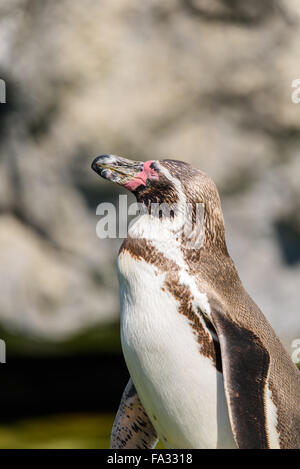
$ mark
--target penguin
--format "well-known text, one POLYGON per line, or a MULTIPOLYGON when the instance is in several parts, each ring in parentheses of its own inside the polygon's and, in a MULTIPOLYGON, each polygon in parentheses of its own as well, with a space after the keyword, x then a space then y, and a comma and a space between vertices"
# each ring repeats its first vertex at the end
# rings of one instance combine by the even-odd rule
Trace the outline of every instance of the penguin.
POLYGON ((127 237, 121 245, 117 263, 120 292, 122 349, 130 377, 112 428, 111 449, 154 448, 159 438, 167 449, 217 449, 228 448, 251 449, 275 449, 300 448, 300 373, 262 312, 246 292, 226 246, 224 221, 219 194, 213 181, 203 172, 182 161, 166 159, 140 162, 113 155, 101 155, 93 161, 92 168, 103 178, 123 186, 133 193, 143 210, 129 228, 127 237), (192 207, 190 212, 193 224, 201 226, 201 243, 189 241, 194 232, 186 233, 186 206, 192 207), (151 207, 158 204, 172 206, 169 216, 152 214, 151 207), (195 208, 200 204, 203 213, 198 218, 195 208))

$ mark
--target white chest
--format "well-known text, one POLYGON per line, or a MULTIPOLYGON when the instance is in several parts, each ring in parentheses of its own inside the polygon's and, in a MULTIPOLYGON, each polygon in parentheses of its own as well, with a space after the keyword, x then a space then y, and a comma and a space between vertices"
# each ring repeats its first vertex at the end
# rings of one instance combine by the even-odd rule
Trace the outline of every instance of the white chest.
POLYGON ((121 336, 123 351, 128 368, 140 398, 149 417, 166 447, 175 448, 228 448, 235 447, 228 416, 227 406, 225 398, 222 374, 217 371, 212 360, 201 355, 198 343, 188 319, 178 311, 178 302, 166 289, 162 290, 166 274, 158 271, 156 267, 140 259, 135 259, 125 250, 119 255, 118 264, 121 303, 121 336))

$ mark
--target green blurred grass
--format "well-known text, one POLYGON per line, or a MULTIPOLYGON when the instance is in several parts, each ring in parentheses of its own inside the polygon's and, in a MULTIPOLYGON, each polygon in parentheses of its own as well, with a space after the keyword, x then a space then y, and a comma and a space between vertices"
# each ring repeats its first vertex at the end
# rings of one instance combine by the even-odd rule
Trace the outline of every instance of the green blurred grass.
POLYGON ((109 448, 109 442, 110 434, 114 418, 113 414, 67 414, 54 416, 24 420, 12 424, 0 425, 0 449, 88 449, 109 448))
MULTIPOLYGON (((65 414, 60 415, 24 420, 12 424, 0 425, 0 449, 105 449, 109 448, 110 434, 114 419, 114 415, 110 414, 65 414)), ((163 449, 164 447, 159 443, 157 448, 163 449)))

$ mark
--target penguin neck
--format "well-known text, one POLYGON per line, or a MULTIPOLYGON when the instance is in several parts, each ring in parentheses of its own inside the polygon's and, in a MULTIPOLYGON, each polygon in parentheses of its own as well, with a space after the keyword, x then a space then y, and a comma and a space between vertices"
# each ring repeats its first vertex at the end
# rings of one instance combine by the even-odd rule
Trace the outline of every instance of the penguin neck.
POLYGON ((228 253, 225 236, 225 228, 223 215, 220 207, 214 207, 213 209, 210 207, 206 207, 204 218, 204 236, 203 249, 210 251, 219 251, 228 256, 228 253))
POLYGON ((141 238, 162 244, 174 243, 174 242, 178 243, 181 239, 184 227, 185 217, 184 211, 177 208, 174 213, 171 206, 170 208, 167 204, 164 208, 161 204, 151 204, 151 211, 148 206, 143 206, 140 211, 140 215, 135 218, 129 227, 128 234, 130 237, 138 239, 141 238))
POLYGON ((137 239, 141 238, 162 246, 164 245, 166 250, 169 250, 171 245, 179 247, 182 251, 191 250, 195 253, 205 250, 210 252, 213 251, 228 256, 228 253, 225 240, 225 230, 223 216, 221 211, 214 210, 212 214, 208 207, 201 205, 196 208, 193 204, 187 214, 186 207, 177 204, 175 212, 170 214, 170 208, 166 205, 167 214, 158 212, 163 209, 162 204, 158 204, 153 211, 153 204, 151 204, 152 211, 149 204, 143 204, 140 215, 131 223, 128 232, 129 237, 137 239))

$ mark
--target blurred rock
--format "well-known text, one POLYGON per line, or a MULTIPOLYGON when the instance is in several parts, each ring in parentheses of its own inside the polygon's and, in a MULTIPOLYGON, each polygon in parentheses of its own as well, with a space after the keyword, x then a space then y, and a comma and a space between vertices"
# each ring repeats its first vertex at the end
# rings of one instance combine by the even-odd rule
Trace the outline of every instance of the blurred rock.
POLYGON ((300 262, 299 181, 300 105, 291 104, 292 80, 299 78, 298 53, 300 45, 300 6, 295 0, 240 3, 233 0, 188 0, 143 2, 124 0, 40 2, 35 0, 6 0, 0 5, 0 77, 7 81, 7 105, 0 105, 0 197, 1 321, 19 329, 43 335, 64 337, 87 325, 118 317, 118 299, 114 262, 120 241, 104 241, 96 238, 96 207, 99 202, 116 198, 115 189, 90 172, 90 162, 97 154, 110 152, 138 159, 173 157, 191 162, 211 175, 221 191, 228 231, 228 244, 246 287, 268 317, 288 347, 293 338, 300 337, 299 300, 300 262))
POLYGON ((8 215, 0 217, 0 234, 1 256, 0 273, 2 294, 0 298, 1 319, 9 326, 26 335, 35 335, 58 340, 86 327, 91 323, 100 320, 111 320, 118 307, 118 302, 115 296, 106 289, 104 285, 98 285, 91 275, 92 268, 88 269, 84 262, 70 254, 57 252, 55 248, 13 217, 8 215))

